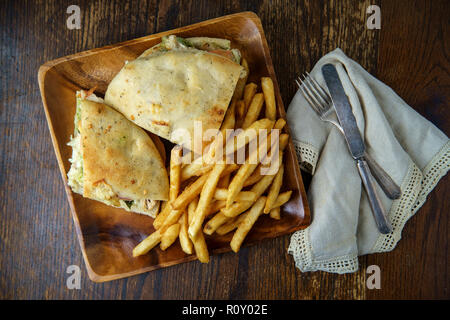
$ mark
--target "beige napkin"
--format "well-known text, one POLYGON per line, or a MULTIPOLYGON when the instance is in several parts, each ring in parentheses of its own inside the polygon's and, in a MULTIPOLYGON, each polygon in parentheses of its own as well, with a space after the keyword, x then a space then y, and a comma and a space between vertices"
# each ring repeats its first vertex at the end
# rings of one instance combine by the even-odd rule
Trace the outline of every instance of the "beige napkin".
POLYGON ((302 272, 320 270, 337 273, 355 272, 358 268, 358 255, 389 251, 395 248, 406 222, 424 203, 427 196, 450 167, 450 145, 448 137, 432 124, 407 105, 394 91, 372 76, 354 61, 348 58, 339 48, 322 57, 310 73, 322 86, 326 87, 321 71, 322 64, 331 63, 335 64, 367 147, 367 151, 385 170, 401 188, 402 194, 400 199, 393 201, 387 198, 377 184, 377 188, 393 226, 393 232, 385 236, 378 232, 355 162, 351 157, 344 139, 340 132, 333 125, 321 121, 298 91, 288 109, 287 116, 301 168, 313 174, 308 196, 312 217, 312 223, 307 229, 299 231, 292 235, 288 252, 293 255, 297 266, 302 272))

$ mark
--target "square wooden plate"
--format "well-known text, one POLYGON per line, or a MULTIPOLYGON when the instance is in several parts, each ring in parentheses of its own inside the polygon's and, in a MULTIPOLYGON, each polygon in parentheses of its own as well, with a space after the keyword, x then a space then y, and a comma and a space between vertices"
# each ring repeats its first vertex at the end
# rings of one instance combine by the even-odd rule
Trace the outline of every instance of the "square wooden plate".
MULTIPOLYGON (((257 15, 251 12, 244 12, 213 19, 188 26, 105 47, 82 52, 45 63, 39 70, 39 85, 53 144, 68 197, 79 240, 89 276, 93 281, 100 282, 121 278, 196 259, 195 255, 185 255, 177 242, 164 252, 157 247, 144 256, 132 258, 132 249, 143 239, 154 231, 152 225, 153 219, 146 216, 126 212, 83 197, 72 192, 67 183, 67 173, 70 167, 71 148, 67 145, 74 128, 73 122, 75 110, 75 91, 82 89, 89 89, 97 86, 96 94, 103 95, 110 81, 123 66, 125 61, 134 59, 148 48, 160 42, 162 36, 174 34, 184 37, 204 36, 230 39, 234 48, 239 48, 249 63, 251 80, 259 85, 261 76, 269 76, 273 79, 278 108, 278 115, 285 118, 285 112, 266 40, 260 20, 257 15)), ((264 215, 259 219, 244 241, 246 245, 266 239, 288 234, 308 226, 310 222, 310 215, 304 187, 292 141, 290 141, 285 154, 285 165, 284 190, 290 189, 294 191, 290 201, 281 208, 282 219, 277 221, 264 215)), ((215 254, 232 250, 229 245, 232 233, 225 236, 212 235, 207 237, 207 242, 210 253, 215 254)))

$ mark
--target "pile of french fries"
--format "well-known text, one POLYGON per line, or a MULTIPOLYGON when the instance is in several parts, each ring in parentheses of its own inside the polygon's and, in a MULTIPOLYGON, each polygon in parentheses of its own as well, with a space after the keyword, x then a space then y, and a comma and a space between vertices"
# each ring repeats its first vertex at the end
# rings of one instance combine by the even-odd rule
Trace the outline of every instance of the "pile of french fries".
MULTIPOLYGON (((283 160, 283 152, 289 141, 288 133, 280 133, 286 123, 284 119, 276 117, 276 106, 273 83, 270 77, 261 78, 262 93, 257 92, 258 85, 247 81, 249 73, 248 62, 243 58, 242 63, 247 76, 239 79, 230 105, 226 113, 220 129, 221 135, 226 136, 228 129, 242 129, 239 133, 224 141, 216 138, 205 148, 203 154, 187 164, 183 164, 182 146, 175 146, 171 151, 169 173, 170 184, 169 201, 163 203, 161 210, 153 222, 154 232, 135 247, 133 251, 133 257, 144 255, 159 244, 161 250, 167 250, 178 238, 182 249, 187 254, 195 253, 199 261, 205 263, 209 262, 209 254, 204 235, 224 235, 234 231, 230 245, 233 252, 238 252, 247 235, 261 214, 269 214, 272 219, 280 219, 280 207, 290 200, 292 191, 280 192, 283 182, 284 167, 283 160), (235 153, 242 148, 249 148, 248 157, 238 165, 233 160, 230 164, 222 158, 217 161, 211 161, 215 156, 215 151, 219 146, 225 150, 225 157, 236 157, 235 153), (257 149, 251 151, 248 146, 252 138, 247 135, 250 131, 267 133, 265 140, 260 133, 253 137, 257 140, 257 149), (266 174, 261 173, 275 161, 275 170, 266 174), (266 151, 264 161, 259 161, 262 150, 266 151), (265 115, 261 112, 265 103, 265 115)), ((192 152, 188 157, 193 157, 192 152)))

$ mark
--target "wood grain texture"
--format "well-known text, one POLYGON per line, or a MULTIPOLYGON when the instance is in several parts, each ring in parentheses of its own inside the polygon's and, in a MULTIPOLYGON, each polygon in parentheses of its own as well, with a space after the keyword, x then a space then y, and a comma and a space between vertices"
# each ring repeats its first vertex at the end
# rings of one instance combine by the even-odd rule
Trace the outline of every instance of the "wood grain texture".
POLYGON ((392 253, 360 257, 360 269, 356 274, 336 275, 322 272, 301 273, 286 250, 289 244, 289 235, 240 250, 240 254, 228 253, 213 257, 209 265, 191 262, 129 278, 100 284, 88 280, 45 119, 37 82, 37 70, 42 63, 63 56, 171 29, 227 14, 251 10, 261 18, 269 45, 283 100, 288 105, 296 90, 292 80, 298 75, 309 70, 322 55, 338 47, 395 90, 413 107, 449 135, 448 107, 448 25, 449 7, 445 0, 425 4, 421 2, 391 1, 230 1, 130 1, 77 1, 82 11, 81 30, 66 29, 66 10, 72 1, 0 1, 0 62, 2 69, 0 80, 0 297, 26 299, 208 299, 354 299, 377 298, 433 298, 448 299, 448 245, 449 177, 442 179, 422 209, 408 223, 398 246, 392 253), (366 9, 369 4, 382 5, 382 30, 366 30, 366 9), (365 268, 372 264, 380 265, 382 273, 382 290, 367 290, 365 268), (68 290, 65 283, 68 276, 65 272, 68 265, 80 265, 82 273, 81 290, 68 290))

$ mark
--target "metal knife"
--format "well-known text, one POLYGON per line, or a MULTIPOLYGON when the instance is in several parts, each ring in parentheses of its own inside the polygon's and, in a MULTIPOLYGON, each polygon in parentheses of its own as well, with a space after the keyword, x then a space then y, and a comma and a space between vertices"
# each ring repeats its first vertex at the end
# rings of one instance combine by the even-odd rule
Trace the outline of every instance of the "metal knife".
POLYGON ((351 154, 357 163, 358 170, 367 193, 369 201, 378 229, 383 235, 391 232, 392 228, 375 187, 374 179, 364 157, 365 147, 347 96, 342 85, 335 66, 331 64, 325 64, 322 68, 322 73, 329 90, 335 109, 339 121, 344 132, 344 136, 351 154))

